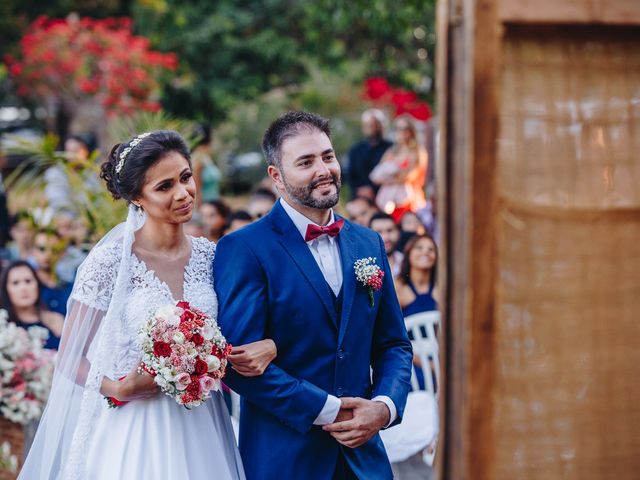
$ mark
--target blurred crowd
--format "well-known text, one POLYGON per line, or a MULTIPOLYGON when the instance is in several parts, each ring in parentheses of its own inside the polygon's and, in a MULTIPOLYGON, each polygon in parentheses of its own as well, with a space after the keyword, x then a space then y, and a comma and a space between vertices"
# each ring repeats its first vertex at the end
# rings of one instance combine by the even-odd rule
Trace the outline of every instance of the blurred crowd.
MULTIPOLYGON (((424 136, 410 117, 398 117, 393 123, 393 134, 389 136, 385 131, 387 120, 381 110, 371 109, 362 114, 362 139, 351 148, 343 164, 343 199, 337 211, 353 222, 376 231, 382 238, 404 316, 438 309, 437 275, 438 249, 438 226, 435 198, 425 193, 434 191, 424 136)), ((7 310, 10 320, 27 329, 34 325, 46 328, 50 334, 46 347, 57 350, 67 304, 77 269, 92 248, 87 220, 73 208, 79 197, 72 195, 74 188, 63 168, 52 164, 43 174, 47 207, 9 212, 7 193, 0 189, 0 308, 7 310)), ((223 198, 221 194, 222 171, 215 162, 210 127, 201 124, 198 133, 199 142, 192 150, 192 164, 198 192, 197 208, 192 219, 185 227, 188 235, 206 237, 215 243, 223 236, 239 229, 267 215, 279 197, 268 177, 247 195, 223 198)), ((72 135, 65 140, 64 147, 69 167, 78 169, 89 190, 103 188, 94 170, 82 168, 89 162, 95 162, 95 142, 90 135, 72 135)), ((81 198, 84 203, 91 199, 81 198)))

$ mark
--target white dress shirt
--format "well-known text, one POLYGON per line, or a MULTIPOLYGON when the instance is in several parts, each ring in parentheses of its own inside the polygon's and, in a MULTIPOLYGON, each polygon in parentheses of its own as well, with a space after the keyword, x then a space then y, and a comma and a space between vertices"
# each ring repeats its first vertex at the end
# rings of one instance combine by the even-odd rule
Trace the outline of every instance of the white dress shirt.
MULTIPOLYGON (((323 234, 313 240, 306 242, 326 281, 336 296, 338 296, 343 283, 343 276, 339 245, 336 237, 323 234)), ((339 398, 329 394, 322 410, 314 421, 314 425, 326 425, 334 422, 340 410, 341 402, 339 398)), ((307 228, 309 224, 320 226, 296 210, 282 198, 280 198, 281 205, 294 224, 304 240, 306 236, 307 228)), ((396 407, 390 397, 381 395, 371 400, 385 403, 389 409, 390 417, 389 425, 395 421, 397 414, 396 407)), ((334 213, 331 209, 329 224, 335 221, 334 213)))

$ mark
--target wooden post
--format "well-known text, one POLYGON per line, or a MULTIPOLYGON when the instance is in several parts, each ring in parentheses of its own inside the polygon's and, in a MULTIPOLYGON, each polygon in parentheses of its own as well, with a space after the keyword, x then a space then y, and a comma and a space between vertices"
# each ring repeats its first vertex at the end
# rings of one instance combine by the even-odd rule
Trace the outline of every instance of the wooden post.
POLYGON ((640 309, 640 168, 640 53, 640 2, 633 0, 537 0, 440 0, 438 8, 438 94, 440 142, 437 171, 443 227, 442 257, 447 269, 441 284, 445 295, 443 317, 444 397, 441 401, 444 430, 437 464, 440 479, 465 480, 561 478, 599 479, 615 473, 615 478, 632 480, 640 469, 640 438, 628 422, 640 420, 640 328, 632 327, 640 309))

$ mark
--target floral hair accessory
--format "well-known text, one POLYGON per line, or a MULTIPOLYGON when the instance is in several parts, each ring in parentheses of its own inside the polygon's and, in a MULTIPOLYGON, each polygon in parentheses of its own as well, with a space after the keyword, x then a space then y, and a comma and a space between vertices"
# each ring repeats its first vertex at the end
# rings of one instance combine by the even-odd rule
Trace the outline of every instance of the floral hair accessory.
POLYGON ((365 287, 368 289, 370 304, 372 307, 374 304, 374 292, 379 290, 382 286, 383 280, 385 273, 379 266, 375 264, 376 258, 369 257, 357 260, 354 264, 354 268, 357 280, 365 287))
POLYGON ((151 135, 151 132, 147 132, 139 135, 133 139, 125 149, 121 152, 119 156, 119 160, 115 167, 115 171, 118 177, 124 165, 127 156, 136 146, 140 144, 143 139, 151 135))

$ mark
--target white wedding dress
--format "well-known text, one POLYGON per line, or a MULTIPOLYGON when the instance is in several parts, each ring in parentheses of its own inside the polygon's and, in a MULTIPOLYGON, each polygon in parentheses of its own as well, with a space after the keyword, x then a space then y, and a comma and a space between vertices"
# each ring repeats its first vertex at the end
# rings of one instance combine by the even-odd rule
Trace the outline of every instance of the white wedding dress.
MULTIPOLYGON (((191 410, 179 405, 171 398, 160 392, 153 399, 133 401, 112 410, 104 401, 86 446, 85 478, 93 480, 158 480, 229 480, 244 479, 243 469, 229 415, 220 392, 212 392, 212 398, 204 404, 191 410)), ((157 275, 132 253, 129 263, 130 279, 118 335, 110 340, 111 364, 108 377, 117 379, 128 374, 140 360, 140 350, 137 341, 139 328, 152 311, 163 305, 176 303, 171 290, 157 275)), ((215 248, 214 244, 203 238, 191 238, 192 252, 184 271, 183 299, 216 319, 217 313, 217 300, 213 289, 212 264, 215 248)), ((94 252, 93 266, 88 264, 81 273, 85 277, 77 280, 73 300, 97 309, 106 310, 111 297, 107 287, 115 277, 122 253, 120 245, 113 243, 94 252)), ((91 359, 91 350, 86 356, 91 359)))

